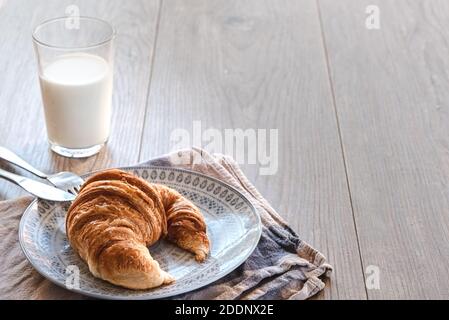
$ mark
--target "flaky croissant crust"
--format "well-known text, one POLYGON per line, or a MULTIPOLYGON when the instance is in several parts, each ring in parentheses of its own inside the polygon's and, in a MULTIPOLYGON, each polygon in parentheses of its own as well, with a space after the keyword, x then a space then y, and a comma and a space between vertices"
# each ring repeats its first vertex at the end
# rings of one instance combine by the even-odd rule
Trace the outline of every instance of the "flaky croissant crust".
POLYGON ((157 261, 152 258, 147 248, 163 237, 195 255, 197 261, 203 262, 210 250, 209 240, 206 233, 206 226, 203 216, 196 206, 176 191, 163 185, 151 184, 140 178, 124 171, 116 169, 109 169, 91 176, 83 185, 77 197, 71 205, 66 216, 66 230, 69 241, 73 248, 87 264, 93 275, 117 285, 133 289, 146 289, 173 282, 174 278, 161 269, 157 261))

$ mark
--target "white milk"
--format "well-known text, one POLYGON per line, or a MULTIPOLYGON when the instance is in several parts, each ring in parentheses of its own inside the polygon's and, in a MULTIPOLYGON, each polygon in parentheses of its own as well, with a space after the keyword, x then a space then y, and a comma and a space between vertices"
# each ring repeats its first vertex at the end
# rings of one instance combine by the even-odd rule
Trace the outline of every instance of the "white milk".
POLYGON ((40 77, 40 81, 44 107, 48 136, 51 143, 67 148, 80 149, 89 147, 104 143, 108 138, 110 126, 112 89, 112 70, 108 63, 101 57, 88 54, 81 53, 63 55, 45 67, 40 77))

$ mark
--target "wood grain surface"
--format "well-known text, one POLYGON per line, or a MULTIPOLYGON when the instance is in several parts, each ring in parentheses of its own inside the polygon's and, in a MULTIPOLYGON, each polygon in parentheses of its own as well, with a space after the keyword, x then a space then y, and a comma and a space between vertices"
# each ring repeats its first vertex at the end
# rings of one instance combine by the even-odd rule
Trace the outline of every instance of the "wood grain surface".
POLYGON ((342 1, 340 6, 329 0, 320 5, 331 74, 340 124, 348 177, 364 268, 374 266, 379 268, 380 289, 368 290, 368 298, 373 299, 449 299, 449 276, 449 217, 448 213, 449 193, 449 115, 447 110, 449 106, 449 65, 448 24, 449 3, 444 1, 342 1), (365 28, 365 7, 374 3, 380 8, 380 30, 369 30, 365 28))

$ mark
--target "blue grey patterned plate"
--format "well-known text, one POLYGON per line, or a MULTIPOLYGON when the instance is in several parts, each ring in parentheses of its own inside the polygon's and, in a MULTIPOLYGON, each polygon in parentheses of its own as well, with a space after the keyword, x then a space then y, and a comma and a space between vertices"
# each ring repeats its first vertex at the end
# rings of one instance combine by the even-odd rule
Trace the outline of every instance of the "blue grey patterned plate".
POLYGON ((71 248, 65 235, 65 217, 69 204, 40 200, 35 200, 27 209, 23 215, 20 223, 19 236, 21 247, 27 258, 37 271, 56 284, 89 296, 111 299, 157 299, 182 294, 204 286, 221 278, 236 268, 246 260, 255 248, 259 240, 261 232, 261 224, 260 219, 254 208, 244 195, 232 187, 216 179, 202 174, 180 169, 150 166, 152 167, 133 167, 123 168, 149 181, 166 185, 177 190, 200 208, 206 220, 208 234, 211 241, 211 253, 205 262, 201 263, 196 262, 191 254, 162 239, 149 249, 152 255, 160 264, 162 268, 177 279, 173 284, 148 290, 130 290, 115 286, 92 276, 86 265, 71 248))

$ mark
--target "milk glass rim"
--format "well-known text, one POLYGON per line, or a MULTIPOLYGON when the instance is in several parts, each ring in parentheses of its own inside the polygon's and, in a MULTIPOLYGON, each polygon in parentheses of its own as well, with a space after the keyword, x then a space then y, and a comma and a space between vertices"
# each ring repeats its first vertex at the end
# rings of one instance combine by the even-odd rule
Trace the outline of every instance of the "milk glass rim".
POLYGON ((81 46, 63 46, 55 45, 39 40, 36 34, 40 29, 52 23, 59 21, 66 20, 73 17, 67 16, 61 16, 63 17, 58 17, 45 20, 33 28, 32 37, 33 41, 38 44, 45 47, 57 49, 62 50, 78 50, 94 48, 99 47, 106 44, 114 39, 116 35, 116 31, 112 25, 108 21, 98 18, 86 16, 80 16, 76 17, 77 19, 94 21, 102 23, 107 26, 110 30, 110 35, 106 39, 89 45, 81 46))

